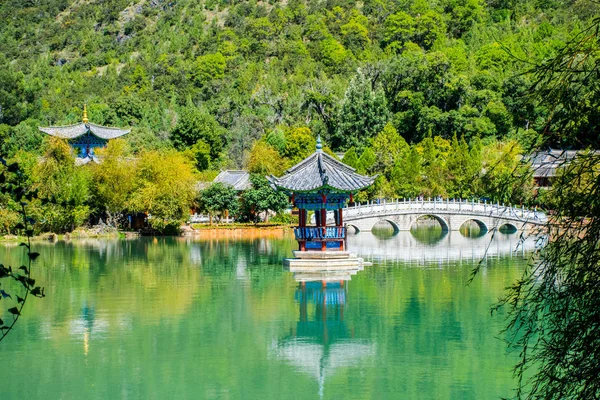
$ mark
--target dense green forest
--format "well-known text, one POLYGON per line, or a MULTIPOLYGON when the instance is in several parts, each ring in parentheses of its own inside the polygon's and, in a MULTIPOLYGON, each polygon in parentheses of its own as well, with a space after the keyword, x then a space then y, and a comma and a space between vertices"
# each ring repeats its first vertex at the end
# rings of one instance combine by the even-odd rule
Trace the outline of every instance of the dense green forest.
MULTIPOLYGON (((0 132, 3 155, 29 165, 33 187, 52 177, 74 183, 60 174, 81 175, 82 190, 57 185, 49 195, 65 197, 64 203, 83 204, 90 213, 96 206, 107 210, 90 171, 76 171, 71 167, 33 166, 43 154, 66 158, 36 128, 41 125, 63 125, 81 121, 82 104, 87 103, 92 123, 133 128, 122 156, 144 159, 156 155, 156 162, 169 166, 169 157, 186 157, 176 163, 208 177, 219 168, 249 168, 252 172, 277 174, 314 150, 315 136, 320 135, 333 153, 345 152, 344 161, 366 174, 381 174, 374 188, 362 197, 437 195, 458 197, 483 196, 506 202, 531 202, 531 184, 510 179, 524 150, 537 143, 552 110, 527 94, 534 81, 526 71, 533 65, 553 56, 599 12, 600 6, 593 1, 495 0, 446 0, 286 1, 106 0, 6 0, 0 6, 0 132)), ((141 197, 127 197, 123 207, 142 210, 141 197)), ((573 147, 579 143, 555 141, 552 145, 573 147)), ((72 225, 82 217, 78 214, 70 219, 72 225)))
POLYGON ((245 2, 178 0, 102 0, 51 0, 35 1, 7 0, 0 7, 0 88, 2 133, 6 152, 13 153, 18 148, 35 149, 40 143, 37 125, 59 125, 80 121, 83 102, 89 106, 92 121, 101 124, 135 127, 130 139, 139 148, 187 145, 199 138, 210 144, 212 157, 226 155, 223 163, 241 166, 254 140, 288 127, 307 127, 315 134, 320 133, 335 152, 354 146, 361 151, 389 120, 409 144, 429 136, 498 138, 527 136, 528 130, 541 131, 547 112, 522 95, 531 86, 527 76, 519 76, 531 64, 551 56, 599 10, 593 1, 439 1, 409 0, 245 2), (192 119, 198 126, 190 133, 184 125, 192 119))

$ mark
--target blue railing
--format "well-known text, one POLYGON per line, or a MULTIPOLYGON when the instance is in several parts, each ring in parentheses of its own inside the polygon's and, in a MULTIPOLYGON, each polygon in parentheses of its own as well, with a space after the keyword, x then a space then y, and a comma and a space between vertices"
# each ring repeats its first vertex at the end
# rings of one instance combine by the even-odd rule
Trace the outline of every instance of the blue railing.
POLYGON ((296 240, 304 240, 308 241, 313 240, 342 240, 346 238, 346 227, 333 227, 295 227, 294 232, 296 240))

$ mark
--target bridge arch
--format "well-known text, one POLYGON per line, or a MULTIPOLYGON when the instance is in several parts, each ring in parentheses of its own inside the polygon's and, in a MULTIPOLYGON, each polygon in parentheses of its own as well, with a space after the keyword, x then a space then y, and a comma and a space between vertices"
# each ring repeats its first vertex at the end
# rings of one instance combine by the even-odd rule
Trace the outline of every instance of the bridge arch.
MULTIPOLYGON (((360 228, 357 225, 349 223, 346 223, 347 228, 352 228, 353 231, 352 232, 353 234, 357 234, 361 232, 360 228)), ((349 232, 350 234, 350 231, 349 232)))
POLYGON ((515 224, 508 222, 504 223, 503 223, 498 227, 498 231, 505 234, 512 234, 517 232, 518 230, 517 226, 515 224))
POLYGON ((376 228, 383 223, 388 225, 392 227, 395 235, 397 233, 401 230, 397 223, 391 220, 392 219, 383 218, 378 220, 371 226, 370 230, 372 231, 376 228))
POLYGON ((424 217, 430 217, 436 220, 440 225, 442 229, 442 231, 447 232, 450 230, 448 222, 445 219, 438 215, 432 214, 418 214, 411 223, 410 228, 411 229, 415 228, 418 221, 424 217))
POLYGON ((469 231, 470 227, 467 224, 472 222, 476 224, 479 229, 479 234, 475 236, 481 236, 487 233, 489 229, 486 223, 483 221, 474 217, 473 218, 469 218, 464 220, 459 226, 459 230, 464 236, 464 231, 469 231))

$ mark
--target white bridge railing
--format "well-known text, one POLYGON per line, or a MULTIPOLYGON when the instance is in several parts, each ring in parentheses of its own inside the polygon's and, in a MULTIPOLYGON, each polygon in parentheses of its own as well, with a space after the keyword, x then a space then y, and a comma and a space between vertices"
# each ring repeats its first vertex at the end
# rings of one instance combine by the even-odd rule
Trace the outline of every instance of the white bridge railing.
POLYGON ((366 218, 379 215, 400 214, 414 214, 431 213, 458 214, 510 219, 540 224, 547 222, 547 217, 545 213, 533 208, 533 210, 527 209, 522 206, 519 207, 497 203, 491 203, 471 200, 457 199, 396 199, 392 200, 371 201, 364 204, 355 204, 344 209, 344 218, 347 220, 366 218))

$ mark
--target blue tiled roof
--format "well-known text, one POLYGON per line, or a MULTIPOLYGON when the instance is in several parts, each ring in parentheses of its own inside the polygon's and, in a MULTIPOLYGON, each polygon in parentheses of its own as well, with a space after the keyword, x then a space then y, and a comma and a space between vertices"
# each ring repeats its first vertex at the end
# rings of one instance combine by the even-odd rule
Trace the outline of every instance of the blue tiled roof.
POLYGON ((330 188, 341 191, 350 192, 361 190, 373 184, 376 176, 371 177, 358 174, 355 169, 337 160, 321 150, 317 151, 296 165, 286 171, 282 177, 278 178, 270 175, 268 179, 272 186, 294 192, 300 192, 317 191, 324 188, 330 188))

